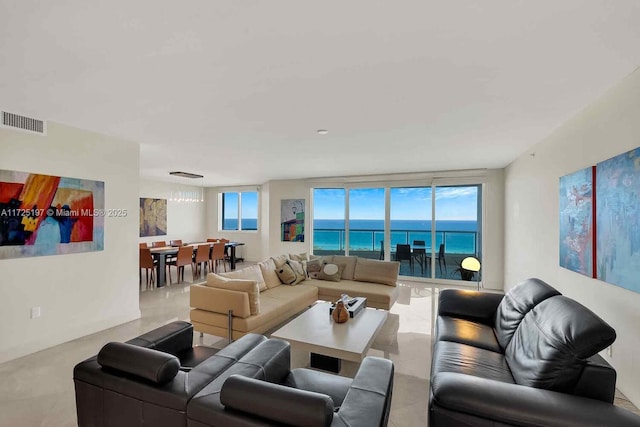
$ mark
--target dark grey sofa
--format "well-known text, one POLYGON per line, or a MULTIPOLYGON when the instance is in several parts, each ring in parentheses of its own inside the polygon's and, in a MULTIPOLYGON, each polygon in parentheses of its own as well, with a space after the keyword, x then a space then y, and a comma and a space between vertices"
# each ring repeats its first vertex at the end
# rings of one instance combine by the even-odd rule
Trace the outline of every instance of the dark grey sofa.
POLYGON ((506 295, 469 291, 443 290, 440 295, 432 362, 429 416, 429 427, 463 426, 640 426, 640 417, 613 405, 616 377, 616 371, 597 353, 613 343, 616 337, 614 330, 595 314, 575 301, 563 296, 556 290, 539 279, 529 279, 510 290, 506 295))
POLYGON ((385 359, 365 358, 354 380, 320 372, 304 369, 290 370, 290 347, 287 342, 253 334, 246 335, 218 352, 206 347, 193 347, 193 326, 186 322, 173 322, 125 343, 112 342, 104 346, 97 355, 76 365, 74 371, 78 425, 82 427, 135 426, 173 427, 294 425, 307 426, 387 426, 393 382, 393 364, 385 359))

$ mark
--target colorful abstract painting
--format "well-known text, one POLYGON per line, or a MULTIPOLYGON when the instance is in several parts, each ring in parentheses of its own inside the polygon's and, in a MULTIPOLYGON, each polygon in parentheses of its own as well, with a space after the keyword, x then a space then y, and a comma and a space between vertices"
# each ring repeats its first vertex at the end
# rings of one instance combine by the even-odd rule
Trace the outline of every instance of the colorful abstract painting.
POLYGON ((560 239, 559 244, 560 266, 590 277, 595 277, 593 225, 594 215, 593 181, 596 167, 589 167, 560 178, 559 210, 560 226, 560 239))
POLYGON ((281 241, 304 242, 305 203, 305 199, 290 199, 281 201, 281 241))
POLYGON ((99 251, 104 249, 104 182, 7 170, 0 170, 0 259, 99 251))
POLYGON ((597 278, 607 282, 640 293, 640 149, 635 149, 597 164, 596 175, 596 191, 597 195, 596 206, 597 278))
POLYGON ((167 235, 167 199, 140 198, 140 237, 167 235))

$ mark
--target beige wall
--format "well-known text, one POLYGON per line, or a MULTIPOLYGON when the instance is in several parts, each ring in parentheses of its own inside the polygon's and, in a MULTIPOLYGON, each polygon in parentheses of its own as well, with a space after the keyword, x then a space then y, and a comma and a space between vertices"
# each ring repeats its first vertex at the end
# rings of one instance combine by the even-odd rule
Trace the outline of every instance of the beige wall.
POLYGON ((140 237, 139 241, 148 243, 160 240, 166 240, 168 244, 169 240, 179 239, 186 243, 206 240, 205 225, 205 218, 206 204, 203 202, 195 202, 193 203, 170 201, 171 191, 200 191, 199 187, 148 180, 140 180, 140 197, 145 198, 167 199, 167 236, 162 236, 140 237))
POLYGON ((124 141, 49 122, 47 137, 0 128, 0 168, 5 169, 105 181, 105 209, 127 209, 128 215, 124 218, 105 217, 104 251, 63 255, 0 260, 1 281, 0 294, 0 363, 27 354, 141 317, 138 300, 138 250, 139 144, 124 141), (41 306, 42 317, 30 320, 30 308, 41 306))
POLYGON ((615 328, 618 336, 613 346, 613 358, 603 354, 618 371, 618 388, 630 398, 636 406, 640 405, 640 294, 584 276, 559 267, 559 247, 558 189, 560 177, 640 146, 640 72, 638 70, 609 91, 599 100, 580 113, 511 164, 505 171, 505 284, 508 289, 527 277, 538 277, 548 282, 564 294, 586 305, 615 328))

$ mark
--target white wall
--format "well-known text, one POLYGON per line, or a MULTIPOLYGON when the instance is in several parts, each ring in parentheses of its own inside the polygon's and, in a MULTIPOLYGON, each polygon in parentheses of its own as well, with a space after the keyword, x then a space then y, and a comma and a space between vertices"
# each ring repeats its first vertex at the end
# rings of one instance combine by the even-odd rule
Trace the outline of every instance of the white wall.
POLYGON ((138 246, 139 145, 49 122, 46 137, 0 128, 0 168, 4 169, 105 181, 105 209, 127 209, 128 216, 124 218, 105 217, 105 238, 103 251, 63 255, 0 260, 0 363, 27 354, 135 319, 140 317, 138 298, 138 246), (30 307, 41 306, 42 317, 30 320, 30 307))
POLYGON ((538 277, 546 281, 563 293, 587 306, 612 326, 617 331, 617 339, 613 346, 613 358, 603 354, 618 371, 618 387, 636 406, 640 406, 640 300, 640 294, 560 268, 559 261, 559 177, 591 165, 640 146, 640 71, 636 71, 609 91, 599 100, 580 113, 511 164, 505 171, 505 284, 508 289, 527 277, 538 277))
POLYGON ((167 236, 158 236, 140 237, 138 241, 149 243, 155 241, 164 240, 168 243, 172 240, 180 239, 184 242, 200 242, 206 239, 205 217, 206 207, 206 203, 202 202, 189 203, 185 202, 178 202, 169 200, 171 196, 171 191, 200 191, 199 187, 149 180, 140 180, 140 193, 139 197, 146 198, 167 199, 167 236))

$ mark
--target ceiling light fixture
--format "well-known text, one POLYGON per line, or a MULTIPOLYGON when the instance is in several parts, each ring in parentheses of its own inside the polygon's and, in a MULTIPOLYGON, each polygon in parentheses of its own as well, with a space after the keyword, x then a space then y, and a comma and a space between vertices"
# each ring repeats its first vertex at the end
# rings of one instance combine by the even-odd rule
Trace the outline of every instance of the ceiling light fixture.
POLYGON ((201 179, 198 186, 198 190, 185 190, 181 189, 177 190, 172 190, 168 201, 179 202, 177 203, 187 202, 191 203, 198 202, 204 202, 204 176, 196 174, 185 172, 169 172, 170 175, 193 179, 201 179))
POLYGON ((317 133, 320 135, 324 135, 328 134, 328 130, 323 129, 319 129, 318 131, 317 129, 317 133))

